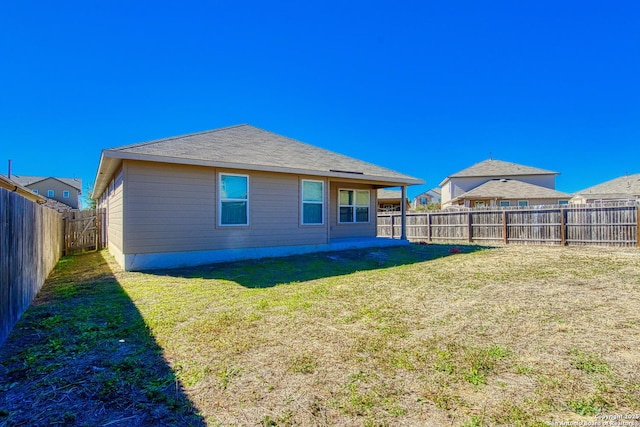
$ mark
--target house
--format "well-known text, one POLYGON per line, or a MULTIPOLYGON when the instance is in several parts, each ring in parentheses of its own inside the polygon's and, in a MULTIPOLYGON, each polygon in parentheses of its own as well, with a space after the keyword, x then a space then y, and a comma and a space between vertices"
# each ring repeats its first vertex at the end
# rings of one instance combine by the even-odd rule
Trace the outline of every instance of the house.
POLYGON ((414 209, 426 208, 429 205, 439 203, 441 202, 441 188, 433 188, 420 194, 413 199, 413 203, 412 205, 414 209))
POLYGON ((31 201, 42 205, 47 203, 47 199, 35 193, 31 190, 21 185, 12 179, 7 178, 7 175, 0 175, 0 188, 4 188, 13 192, 15 192, 27 199, 31 201))
MULTIPOLYGON (((377 192, 378 212, 400 212, 402 209, 401 203, 402 199, 402 191, 400 190, 378 189, 377 192)), ((405 197, 405 208, 408 209, 411 207, 409 199, 405 197)))
POLYGON ((422 180, 245 124, 103 150, 92 196, 106 212, 108 248, 125 271, 187 266, 244 259, 375 246, 406 244, 406 240, 377 239, 377 189, 400 186, 404 195, 408 185, 421 184, 422 180))
MULTIPOLYGON (((80 198, 82 186, 82 181, 78 178, 62 178, 38 176, 32 176, 16 175, 12 174, 10 179, 35 193, 61 203, 72 209, 80 209, 80 198)), ((9 178, 6 174, 4 178, 9 178)))
POLYGON ((455 206, 475 207, 494 206, 521 206, 555 204, 566 204, 571 197, 569 194, 555 190, 555 177, 560 173, 543 169, 492 159, 488 159, 447 177, 440 184, 442 195, 441 203, 443 208, 455 206))
POLYGON ((578 204, 591 203, 611 202, 635 200, 640 200, 640 174, 632 174, 619 177, 588 188, 581 191, 576 192, 570 202, 578 204))

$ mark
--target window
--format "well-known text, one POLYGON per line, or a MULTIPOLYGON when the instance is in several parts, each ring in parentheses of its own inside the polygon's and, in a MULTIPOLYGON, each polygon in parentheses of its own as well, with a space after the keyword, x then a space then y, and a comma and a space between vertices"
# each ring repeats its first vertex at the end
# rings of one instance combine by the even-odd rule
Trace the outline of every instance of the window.
POLYGON ((427 204, 427 199, 426 197, 422 197, 420 200, 420 204, 425 205, 427 204))
POLYGON ((48 190, 47 193, 47 197, 51 198, 54 197, 55 197, 55 191, 53 190, 48 190))
POLYGON ((474 207, 485 207, 485 201, 475 201, 474 203, 474 207))
POLYGON ((69 198, 70 196, 70 195, 69 191, 65 191, 67 190, 63 191, 63 198, 69 198))
POLYGON ((510 201, 506 200, 501 200, 500 202, 500 206, 503 207, 509 207, 510 205, 510 201))
POLYGON ((320 181, 302 180, 302 225, 321 225, 325 222, 323 220, 324 214, 324 182, 320 181))
POLYGON ((567 200, 561 200, 557 203, 560 205, 568 205, 569 203, 569 201, 567 200))
POLYGON ((248 200, 249 181, 249 177, 245 175, 225 174, 219 174, 219 224, 224 226, 243 225, 248 225, 249 199, 248 200))
POLYGON ((33 189, 33 191, 35 194, 39 194, 39 190, 37 189, 33 189))
POLYGON ((528 206, 528 201, 526 200, 519 200, 518 202, 518 206, 520 207, 524 207, 528 206))
POLYGON ((339 190, 339 223, 362 223, 369 222, 369 216, 370 194, 368 190, 339 190))

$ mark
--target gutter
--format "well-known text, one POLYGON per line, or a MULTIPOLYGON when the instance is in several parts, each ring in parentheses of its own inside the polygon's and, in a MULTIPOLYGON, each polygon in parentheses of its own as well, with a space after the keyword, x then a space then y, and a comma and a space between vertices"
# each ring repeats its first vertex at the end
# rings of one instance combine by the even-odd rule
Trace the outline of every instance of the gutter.
POLYGON ((45 204, 47 200, 46 198, 35 193, 29 189, 18 184, 13 181, 2 176, 0 176, 0 187, 4 188, 10 191, 15 192, 24 197, 30 200, 39 204, 45 204))

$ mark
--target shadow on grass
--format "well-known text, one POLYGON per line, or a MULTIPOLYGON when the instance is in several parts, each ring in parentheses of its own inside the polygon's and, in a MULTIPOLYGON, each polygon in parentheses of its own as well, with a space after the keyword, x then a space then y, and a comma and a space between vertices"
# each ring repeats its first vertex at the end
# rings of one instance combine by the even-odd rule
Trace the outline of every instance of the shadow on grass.
POLYGON ((204 426, 205 422, 185 394, 179 381, 164 358, 162 349, 150 334, 140 313, 116 280, 107 263, 99 252, 62 258, 31 306, 16 325, 0 351, 0 426, 27 425, 31 426, 70 425, 153 426, 177 425, 184 426, 204 426))
POLYGON ((232 281, 248 288, 266 288, 288 283, 308 281, 321 278, 351 274, 358 271, 381 269, 433 260, 461 253, 469 253, 490 248, 485 246, 469 245, 430 245, 412 244, 408 246, 384 248, 376 248, 319 253, 286 257, 249 260, 178 269, 156 270, 148 273, 165 276, 188 278, 218 279, 232 281))

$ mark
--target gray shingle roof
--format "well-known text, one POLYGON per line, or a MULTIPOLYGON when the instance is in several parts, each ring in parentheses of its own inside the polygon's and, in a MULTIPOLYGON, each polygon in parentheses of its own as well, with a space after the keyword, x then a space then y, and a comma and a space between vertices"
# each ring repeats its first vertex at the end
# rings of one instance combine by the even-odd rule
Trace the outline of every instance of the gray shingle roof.
POLYGON ((480 198, 501 199, 570 199, 571 195, 566 193, 540 186, 513 179, 493 179, 457 197, 456 200, 461 199, 480 198))
MULTIPOLYGON (((79 178, 65 178, 42 176, 36 176, 14 175, 12 173, 11 180, 23 186, 28 186, 47 179, 55 179, 62 182, 67 185, 80 191, 82 186, 81 179, 79 178)), ((2 175, 6 178, 8 175, 2 175)))
POLYGON ((251 170, 258 170, 289 173, 301 173, 322 176, 331 176, 405 184, 422 184, 422 180, 379 166, 305 143, 252 126, 245 124, 234 126, 108 149, 103 151, 100 168, 96 182, 96 195, 100 193, 104 185, 102 176, 110 168, 102 164, 106 159, 129 159, 213 166, 251 170))
POLYGON ((616 198, 637 198, 640 194, 640 174, 634 174, 632 175, 627 175, 613 179, 577 192, 575 194, 583 197, 599 199, 616 198))
POLYGON ((449 176, 446 178, 461 177, 503 177, 529 175, 558 175, 558 172, 503 161, 492 159, 487 159, 489 160, 482 161, 449 176))
POLYGON ((379 201, 382 200, 386 200, 395 199, 400 200, 401 198, 401 190, 396 190, 378 189, 377 192, 377 198, 379 201))

